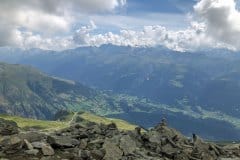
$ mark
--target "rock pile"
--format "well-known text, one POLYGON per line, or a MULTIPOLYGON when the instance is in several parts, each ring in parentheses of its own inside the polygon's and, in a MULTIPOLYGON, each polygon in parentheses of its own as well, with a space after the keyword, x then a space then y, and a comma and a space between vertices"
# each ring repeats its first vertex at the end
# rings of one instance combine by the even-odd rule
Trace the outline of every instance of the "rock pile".
POLYGON ((141 128, 137 128, 133 131, 119 131, 114 123, 107 125, 90 123, 86 125, 80 124, 74 124, 68 128, 57 131, 53 133, 27 132, 19 133, 16 124, 11 122, 0 120, 0 159, 3 158, 11 160, 93 160, 215 160, 234 159, 240 157, 240 145, 234 145, 221 147, 212 143, 205 142, 196 135, 194 135, 192 139, 185 138, 182 134, 171 128, 167 127, 165 122, 148 131, 142 131, 141 128), (2 125, 4 121, 7 125, 2 125))

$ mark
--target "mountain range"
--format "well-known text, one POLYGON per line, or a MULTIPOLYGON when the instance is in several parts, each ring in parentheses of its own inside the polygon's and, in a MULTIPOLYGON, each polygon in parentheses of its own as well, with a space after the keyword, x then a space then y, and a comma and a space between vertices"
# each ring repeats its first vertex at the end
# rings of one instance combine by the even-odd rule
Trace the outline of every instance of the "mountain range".
MULTIPOLYGON (((170 50, 162 47, 150 48, 142 48, 122 47, 111 45, 104 45, 100 47, 83 47, 75 49, 58 52, 41 50, 39 49, 23 50, 15 48, 0 48, 0 60, 10 63, 15 63, 29 65, 33 66, 41 70, 50 75, 50 81, 60 83, 59 88, 67 84, 68 89, 63 91, 71 95, 70 97, 80 96, 80 99, 87 99, 87 105, 79 105, 79 102, 73 104, 72 99, 64 100, 64 102, 57 100, 61 105, 54 106, 54 101, 47 107, 54 111, 58 108, 82 109, 111 117, 121 118, 140 125, 144 127, 150 127, 159 122, 160 117, 166 117, 171 125, 188 135, 193 131, 204 137, 211 139, 237 139, 240 137, 239 133, 240 123, 239 105, 240 101, 238 97, 240 93, 239 73, 240 55, 236 52, 221 49, 207 50, 190 53, 183 53, 170 50), (70 79, 74 81, 61 80, 63 79, 70 79), (100 110, 97 106, 101 104, 100 110), (189 125, 182 125, 186 123, 189 125)), ((50 92, 53 98, 60 99, 58 90, 53 87, 50 92)), ((49 118, 52 116, 37 116, 33 114, 37 118, 49 118)))
POLYGON ((102 92, 92 89, 81 84, 80 83, 51 76, 50 76, 40 71, 29 66, 7 64, 5 63, 0 63, 0 113, 5 114, 11 115, 15 115, 39 119, 46 119, 50 120, 54 118, 55 113, 61 110, 75 110, 80 111, 82 110, 96 113, 101 115, 117 113, 121 113, 124 109, 124 102, 129 103, 126 98, 119 96, 110 96, 102 92))

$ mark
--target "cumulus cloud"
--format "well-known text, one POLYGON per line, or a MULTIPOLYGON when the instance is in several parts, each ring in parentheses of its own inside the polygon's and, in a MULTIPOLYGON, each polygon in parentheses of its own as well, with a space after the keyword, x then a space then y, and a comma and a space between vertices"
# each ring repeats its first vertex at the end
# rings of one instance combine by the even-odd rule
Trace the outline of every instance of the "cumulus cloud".
MULTIPOLYGON (((85 15, 90 19, 96 17, 96 13, 114 12, 116 8, 123 6, 127 3, 126 0, 64 0, 10 0, 2 0, 0 3, 0 46, 4 46, 8 45, 26 48, 32 47, 46 49, 60 50, 82 46, 98 46, 109 43, 121 46, 131 46, 135 47, 139 46, 152 47, 162 45, 170 49, 178 51, 188 51, 195 50, 206 47, 219 47, 240 50, 240 13, 236 7, 236 2, 233 0, 199 0, 194 7, 193 17, 190 21, 189 27, 182 29, 172 30, 160 25, 148 25, 137 29, 122 29, 118 32, 99 32, 99 27, 91 19, 89 25, 83 26, 72 32, 73 26, 77 23, 81 23, 81 16, 85 15)), ((118 16, 111 15, 112 19, 118 16)), ((100 18, 105 18, 101 14, 100 18)), ((125 23, 122 19, 120 23, 125 23)))
POLYGON ((237 10, 236 2, 233 0, 200 0, 194 7, 194 9, 197 15, 201 18, 200 20, 205 23, 206 27, 206 34, 210 36, 215 40, 224 43, 233 47, 238 50, 240 49, 240 14, 239 10, 237 10))
MULTIPOLYGON (((20 0, 1 0, 0 5, 0 36, 1 34, 0 46, 11 45, 18 45, 20 39, 24 39, 24 37, 18 37, 26 32, 30 32, 36 36, 46 37, 46 35, 57 35, 62 32, 69 32, 75 19, 78 13, 90 13, 109 12, 120 6, 125 5, 126 0, 69 0, 20 0), (20 31, 22 34, 19 34, 20 31)), ((46 38, 51 38, 50 36, 46 38)))
MULTIPOLYGON (((185 51, 190 51, 195 50, 201 47, 210 47, 214 43, 212 39, 206 36, 206 28, 204 24, 196 22, 192 22, 190 27, 184 30, 172 31, 174 30, 169 30, 165 27, 157 25, 149 26, 144 26, 142 30, 137 31, 133 30, 122 30, 118 33, 107 32, 107 33, 96 34, 95 30, 98 28, 94 22, 90 20, 90 24, 86 26, 83 26, 75 31, 74 35, 65 37, 61 37, 49 38, 43 36, 39 34, 34 34, 31 32, 18 32, 18 42, 21 47, 25 48, 29 46, 31 47, 38 48, 46 49, 61 50, 83 46, 100 46, 104 44, 112 44, 120 46, 145 47, 153 47, 161 45, 173 50, 184 52, 185 51)), ((215 43, 215 47, 219 44, 215 43)))
POLYGON ((25 48, 25 49, 34 48, 39 48, 47 50, 51 49, 52 50, 62 50, 77 47, 73 45, 72 41, 72 37, 68 36, 68 37, 49 37, 45 37, 39 34, 34 34, 31 32, 19 32, 19 30, 17 33, 17 37, 18 47, 25 48))
POLYGON ((91 39, 90 34, 90 32, 96 29, 97 27, 93 21, 90 21, 90 25, 86 26, 82 26, 80 29, 76 30, 76 31, 73 37, 73 41, 77 43, 78 44, 85 45, 89 45, 89 40, 91 39))
POLYGON ((74 36, 74 43, 77 45, 82 45, 99 46, 103 44, 107 44, 110 43, 115 45, 124 46, 130 46, 137 47, 141 46, 148 47, 152 47, 160 45, 166 46, 167 48, 172 49, 178 51, 184 51, 197 49, 198 47, 207 46, 212 43, 211 39, 207 38, 205 34, 205 28, 204 24, 200 24, 194 21, 189 28, 184 30, 175 31, 169 30, 165 27, 156 25, 152 26, 145 26, 142 30, 138 31, 130 30, 121 30, 119 34, 115 34, 110 32, 103 34, 96 34, 92 33, 95 27, 86 26, 88 27, 82 27, 74 36))
POLYGON ((207 47, 212 48, 226 48, 230 49, 239 50, 240 48, 240 13, 237 8, 235 0, 199 0, 194 7, 194 13, 191 14, 195 16, 194 17, 188 28, 176 31, 170 30, 165 27, 157 25, 149 26, 145 26, 142 30, 138 31, 130 30, 121 30, 119 34, 109 32, 104 34, 100 34, 96 35, 92 34, 92 30, 85 32, 80 32, 83 34, 75 34, 75 37, 84 37, 79 42, 77 38, 73 39, 76 44, 94 45, 98 46, 102 44, 111 43, 116 45, 131 46, 153 46, 162 45, 174 50, 181 51, 189 51, 207 47))

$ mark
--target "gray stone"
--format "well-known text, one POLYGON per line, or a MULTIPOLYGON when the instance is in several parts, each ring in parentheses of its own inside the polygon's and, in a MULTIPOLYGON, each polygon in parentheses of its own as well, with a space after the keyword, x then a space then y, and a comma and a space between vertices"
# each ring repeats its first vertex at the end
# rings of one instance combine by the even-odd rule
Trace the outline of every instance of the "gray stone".
POLYGON ((12 135, 17 134, 19 133, 17 124, 16 122, 7 120, 0 118, 0 135, 12 135))
POLYGON ((30 150, 26 150, 25 153, 29 155, 33 155, 36 156, 39 152, 40 151, 36 149, 32 149, 30 150))
POLYGON ((126 155, 131 154, 135 151, 137 146, 135 141, 128 135, 123 136, 120 140, 120 147, 123 151, 125 156, 126 155))
POLYGON ((108 140, 106 140, 103 146, 103 149, 104 147, 106 153, 104 157, 105 160, 119 160, 121 159, 123 155, 123 151, 115 144, 108 140))
POLYGON ((47 144, 44 143, 44 142, 33 142, 31 143, 34 148, 40 149, 47 144))
POLYGON ((157 145, 161 144, 161 141, 162 137, 160 133, 156 131, 152 131, 148 133, 149 138, 149 142, 159 144, 157 145))
POLYGON ((46 134, 41 133, 37 132, 25 132, 27 133, 22 133, 18 134, 18 136, 19 138, 28 140, 30 143, 34 142, 38 142, 42 141, 46 138, 46 134))
POLYGON ((69 148, 79 145, 80 143, 79 141, 70 137, 66 136, 48 136, 47 141, 49 144, 56 148, 69 148))
POLYGON ((27 141, 29 140, 24 139, 25 146, 26 146, 28 150, 32 150, 33 148, 32 144, 29 142, 27 141))
POLYGON ((47 145, 44 145, 42 148, 42 152, 44 156, 50 156, 54 155, 55 152, 54 151, 52 147, 47 145))
POLYGON ((18 137, 16 136, 12 136, 10 137, 6 137, 0 141, 0 146, 2 146, 2 150, 6 153, 9 154, 14 153, 22 149, 23 145, 23 141, 18 137))
POLYGON ((83 159, 87 159, 91 156, 90 155, 89 151, 85 150, 79 150, 78 156, 83 159))
POLYGON ((91 152, 91 157, 96 160, 102 160, 105 154, 105 151, 101 149, 101 150, 98 149, 97 151, 96 149, 91 152))
POLYGON ((82 149, 86 149, 86 148, 88 144, 88 139, 83 139, 79 141, 81 142, 80 143, 79 148, 82 149))

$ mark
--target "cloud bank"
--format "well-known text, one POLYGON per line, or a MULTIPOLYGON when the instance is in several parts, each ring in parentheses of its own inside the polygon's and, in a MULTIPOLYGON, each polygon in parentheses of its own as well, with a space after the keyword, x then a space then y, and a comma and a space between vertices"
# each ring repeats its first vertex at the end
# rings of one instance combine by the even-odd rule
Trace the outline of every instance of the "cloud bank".
POLYGON ((139 29, 119 29, 119 32, 97 32, 101 26, 97 26, 91 19, 91 15, 111 13, 114 14, 117 8, 126 5, 127 0, 67 0, 51 0, 47 1, 39 0, 24 0, 20 1, 16 0, 2 0, 0 7, 0 46, 4 46, 8 45, 26 48, 36 48, 60 50, 82 46, 98 46, 109 43, 121 46, 131 46, 136 47, 140 46, 151 47, 162 45, 170 49, 183 52, 188 51, 197 50, 201 48, 224 48, 240 50, 240 13, 234 0, 200 0, 193 6, 194 12, 187 28, 175 30, 171 30, 163 26, 150 24, 139 29), (83 14, 89 18, 89 25, 83 26, 72 31, 73 26, 80 21, 78 14, 83 14))
POLYGON ((21 46, 29 42, 21 42, 21 40, 25 40, 26 35, 30 36, 29 39, 40 39, 38 37, 42 38, 47 39, 54 37, 59 36, 59 33, 65 32, 69 32, 72 26, 75 22, 78 14, 100 13, 111 12, 116 8, 125 5, 126 1, 124 0, 66 0, 20 0, 1 0, 0 5, 0 36, 1 34, 0 46, 11 45, 21 46), (20 36, 25 35, 22 37, 20 36), (31 36, 34 35, 34 37, 31 36))
POLYGON ((152 47, 160 45, 163 45, 170 49, 178 51, 186 51, 188 48, 192 50, 204 45, 208 45, 212 41, 205 36, 205 26, 198 23, 193 22, 189 28, 185 30, 173 31, 169 30, 164 27, 156 25, 152 26, 145 26, 142 30, 138 31, 130 30, 120 30, 120 34, 115 34, 110 32, 103 34, 90 34, 96 28, 91 26, 84 27, 76 32, 73 40, 76 45, 80 45, 99 46, 103 44, 106 44, 110 43, 116 45, 122 46, 145 47, 152 47))

